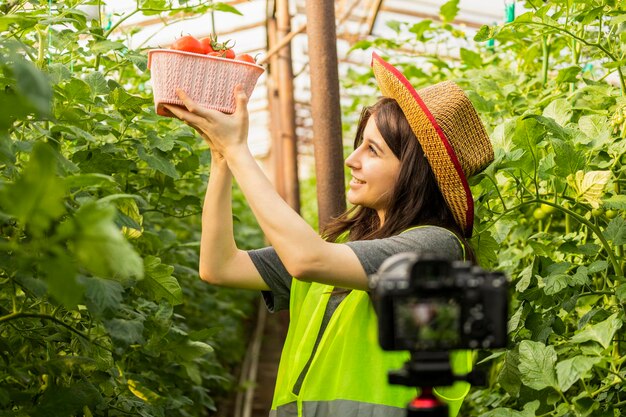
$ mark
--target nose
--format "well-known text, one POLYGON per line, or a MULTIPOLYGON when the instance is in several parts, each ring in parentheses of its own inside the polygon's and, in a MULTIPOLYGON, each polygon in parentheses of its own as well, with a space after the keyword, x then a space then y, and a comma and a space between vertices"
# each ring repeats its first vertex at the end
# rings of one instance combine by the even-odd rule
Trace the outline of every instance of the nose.
POLYGON ((357 150, 359 149, 355 149, 346 159, 345 162, 346 166, 347 166, 352 169, 357 169, 359 164, 357 154, 357 150))

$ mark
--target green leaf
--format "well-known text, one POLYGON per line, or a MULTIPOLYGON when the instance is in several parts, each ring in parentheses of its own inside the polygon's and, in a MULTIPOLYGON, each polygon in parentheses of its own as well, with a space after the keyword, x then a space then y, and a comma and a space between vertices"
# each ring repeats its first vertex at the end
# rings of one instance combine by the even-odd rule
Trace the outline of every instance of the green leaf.
POLYGON ((483 64, 482 58, 480 54, 468 49, 464 48, 460 48, 460 55, 461 59, 465 65, 469 68, 482 68, 483 64))
POLYGON ((592 357, 580 355, 575 357, 561 361, 556 366, 557 377, 561 391, 565 392, 588 372, 590 371, 593 366, 601 361, 601 357, 592 357))
POLYGON ((174 305, 182 304, 183 300, 182 294, 182 290, 177 280, 171 275, 174 269, 173 266, 162 264, 160 258, 152 256, 148 256, 144 260, 145 275, 144 279, 139 285, 148 291, 154 296, 155 300, 164 299, 174 305))
POLYGON ((135 65, 138 69, 142 71, 146 71, 147 69, 147 55, 144 53, 139 53, 131 51, 129 51, 129 52, 125 54, 125 58, 127 59, 135 65))
POLYGON ((522 382, 520 377, 519 364, 519 353, 514 350, 510 350, 506 352, 506 355, 500 371, 497 377, 497 381, 510 396, 517 397, 519 394, 522 382))
POLYGON ((536 144, 543 140, 544 134, 540 124, 534 118, 528 117, 518 118, 512 138, 512 143, 516 148, 525 150, 526 151, 530 151, 537 155, 536 144))
POLYGON ((595 261, 588 266, 588 272, 591 274, 604 271, 608 268, 608 262, 604 260, 597 260, 599 261, 595 261))
POLYGON ((626 301, 626 284, 620 284, 616 289, 615 293, 617 298, 621 303, 625 303, 626 301))
POLYGON ((63 89, 63 94, 70 103, 75 101, 82 102, 87 102, 91 101, 92 97, 91 89, 87 83, 80 79, 76 78, 72 78, 69 83, 67 83, 63 89))
POLYGON ((602 204, 605 208, 610 209, 622 210, 626 210, 626 195, 622 194, 618 194, 620 195, 614 195, 609 198, 605 199, 602 204))
POLYGON ((589 138, 593 140, 594 145, 598 147, 603 146, 611 139, 611 129, 606 116, 598 115, 584 115, 579 118, 578 125, 581 131, 589 138))
POLYGON ((485 413, 480 414, 480 417, 535 417, 535 412, 539 407, 541 403, 537 400, 524 404, 523 411, 517 411, 510 408, 499 407, 489 411, 485 413))
POLYGON ((159 134, 155 131, 151 131, 146 135, 150 141, 150 146, 153 148, 158 148, 160 151, 167 152, 172 150, 175 144, 174 139, 169 135, 165 135, 159 134))
POLYGON ((507 324, 507 333, 509 334, 519 329, 522 324, 526 304, 522 303, 516 311, 510 318, 507 324))
POLYGON ((585 154, 579 151, 575 150, 570 142, 554 139, 552 145, 554 150, 555 172, 559 177, 566 177, 571 174, 574 174, 586 166, 585 154))
POLYGON ((350 49, 349 48, 348 54, 353 51, 356 50, 365 50, 369 49, 372 45, 373 44, 371 41, 365 40, 360 40, 355 43, 354 43, 350 49))
POLYGON ((143 278, 143 263, 141 258, 124 238, 121 232, 114 223, 116 211, 112 206, 90 202, 83 205, 77 210, 74 220, 78 226, 79 232, 73 243, 72 248, 74 253, 83 266, 96 275, 107 278, 126 279, 133 277, 143 278))
POLYGON ((603 321, 594 325, 588 326, 580 332, 575 334, 570 340, 574 343, 580 343, 590 341, 594 341, 600 343, 605 349, 609 347, 617 330, 621 328, 623 324, 622 320, 618 317, 618 313, 615 313, 603 321))
POLYGON ((107 84, 106 80, 101 72, 92 72, 88 74, 85 78, 86 83, 88 84, 91 90, 92 96, 92 100, 96 96, 106 94, 110 92, 110 90, 107 84))
POLYGON ((204 342, 188 340, 187 339, 186 343, 176 346, 176 355, 185 361, 192 361, 199 357, 213 352, 214 351, 213 347, 204 342))
POLYGON ((156 393, 148 388, 140 382, 133 379, 128 379, 127 383, 129 389, 135 396, 148 403, 154 403, 159 400, 160 396, 156 393))
POLYGON ((424 19, 419 22, 414 24, 409 28, 409 32, 414 34, 416 39, 419 41, 424 42, 430 39, 430 37, 426 37, 425 34, 432 29, 431 25, 433 20, 428 19, 424 19))
POLYGON ((141 146, 137 149, 137 153, 140 159, 144 160, 150 167, 174 179, 178 179, 180 176, 172 162, 160 155, 160 151, 153 149, 152 154, 148 154, 144 148, 141 146))
POLYGON ((64 179, 65 187, 69 190, 77 188, 81 189, 94 187, 96 188, 113 189, 117 187, 117 182, 110 176, 97 173, 84 173, 65 177, 64 179))
POLYGON ((490 232, 487 231, 471 238, 470 243, 476 256, 478 264, 482 265, 484 267, 489 267, 497 263, 497 253, 500 248, 499 244, 495 241, 490 232))
POLYGON ((492 410, 490 410, 485 413, 481 414, 481 417, 525 417, 524 413, 508 408, 499 407, 492 410))
POLYGON ((16 85, 18 93, 28 101, 36 111, 37 115, 46 116, 50 115, 53 92, 48 80, 44 74, 31 63, 22 59, 16 59, 14 66, 14 72, 16 79, 16 85))
POLYGON ((234 7, 226 3, 220 2, 214 2, 216 3, 212 3, 211 7, 216 11, 231 13, 238 15, 243 16, 241 12, 234 7))
POLYGON ((580 170, 573 174, 572 174, 567 177, 567 181, 577 193, 576 197, 590 204, 594 208, 600 208, 601 198, 604 194, 604 190, 611 176, 611 171, 595 171, 585 172, 580 170))
POLYGON ((581 73, 582 69, 578 66, 572 66, 559 70, 559 71, 555 80, 558 83, 574 83, 578 81, 577 76, 581 73))
POLYGON ((567 287, 567 280, 568 276, 565 274, 556 274, 554 275, 550 275, 543 278, 545 284, 544 289, 545 294, 550 295, 554 295, 562 290, 567 287))
POLYGON ((40 267, 45 276, 48 287, 48 292, 52 297, 63 305, 68 308, 76 308, 77 304, 81 302, 84 290, 83 285, 78 282, 76 276, 76 269, 71 259, 63 253, 59 253, 55 256, 42 260, 40 267))
POLYGON ((143 322, 139 320, 130 320, 115 318, 115 319, 104 321, 104 324, 110 336, 114 339, 127 345, 136 344, 140 344, 144 342, 143 334, 144 328, 143 322))
POLYGON ((444 24, 452 22, 455 18, 459 11, 459 0, 449 0, 441 6, 439 14, 444 24))
POLYGON ((608 240, 612 241, 614 245, 621 245, 626 243, 626 221, 622 217, 618 216, 611 220, 607 227, 603 232, 604 237, 608 240))
POLYGON ((141 112, 142 108, 152 103, 152 99, 146 99, 138 96, 134 96, 128 93, 123 88, 117 87, 108 96, 108 101, 115 106, 121 112, 130 113, 128 114, 134 115, 141 112))
POLYGON ((93 313, 98 315, 102 315, 108 312, 113 312, 118 309, 123 299, 122 295, 124 291, 122 286, 119 282, 111 280, 95 277, 83 277, 81 281, 85 287, 85 296, 89 310, 93 313))
POLYGON ((37 15, 29 15, 25 13, 16 13, 0 16, 0 31, 4 32, 8 29, 13 25, 18 26, 23 29, 27 29, 30 27, 34 26, 38 23, 39 19, 37 15))
POLYGON ((584 266, 579 266, 575 274, 573 275, 569 275, 566 277, 566 281, 569 286, 580 286, 585 285, 589 283, 589 270, 584 266))
POLYGON ((89 43, 89 47, 90 51, 94 54, 101 54, 106 53, 113 50, 118 50, 126 48, 123 42, 106 40, 100 40, 94 41, 89 43))
POLYGON ((523 340, 519 346, 519 368, 521 381, 527 386, 536 390, 540 390, 549 387, 558 389, 555 371, 555 367, 557 356, 553 346, 547 346, 542 343, 528 340, 523 340))
POLYGON ((528 287, 530 285, 533 274, 533 263, 529 263, 519 274, 519 279, 516 285, 516 290, 519 292, 524 292, 528 287))
POLYGON ((564 99, 556 99, 547 105, 542 114, 544 117, 552 119, 560 126, 566 126, 570 120, 572 116, 572 105, 568 100, 564 99))
POLYGON ((2 205, 7 213, 17 218, 20 223, 29 227, 33 233, 39 235, 45 231, 53 220, 58 219, 65 211, 63 200, 65 193, 63 182, 58 178, 56 170, 57 160, 54 150, 48 145, 42 142, 37 142, 33 148, 29 163, 14 184, 10 184, 2 197, 2 205))
POLYGON ((492 36, 492 31, 489 25, 482 25, 475 35, 473 39, 474 41, 479 42, 483 42, 489 40, 492 36))
POLYGON ((89 406, 94 408, 102 402, 101 394, 97 387, 85 380, 79 380, 66 387, 54 385, 48 388, 38 400, 38 404, 32 414, 35 417, 63 416, 78 415, 83 413, 83 408, 89 406))

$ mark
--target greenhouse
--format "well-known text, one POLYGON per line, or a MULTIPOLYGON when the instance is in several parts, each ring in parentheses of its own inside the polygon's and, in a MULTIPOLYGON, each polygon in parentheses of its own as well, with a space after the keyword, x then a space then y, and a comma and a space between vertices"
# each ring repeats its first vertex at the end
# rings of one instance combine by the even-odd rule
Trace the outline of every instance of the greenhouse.
POLYGON ((337 417, 472 416, 497 417, 618 417, 626 413, 626 167, 626 3, 617 0, 127 0, 0 0, 0 416, 337 417))

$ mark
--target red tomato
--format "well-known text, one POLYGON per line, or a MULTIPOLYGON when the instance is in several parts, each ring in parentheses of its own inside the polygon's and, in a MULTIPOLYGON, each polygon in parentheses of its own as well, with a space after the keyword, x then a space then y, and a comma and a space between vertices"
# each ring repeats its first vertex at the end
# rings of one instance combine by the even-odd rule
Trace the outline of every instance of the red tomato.
POLYGON ((226 58, 230 59, 234 59, 236 55, 234 51, 232 49, 228 48, 229 49, 225 49, 222 51, 224 55, 222 55, 226 58))
POLYGON ((204 54, 208 54, 214 51, 212 39, 210 37, 206 37, 199 40, 203 48, 203 52, 204 54))
POLYGON ((255 64, 256 62, 254 58, 251 55, 244 53, 236 56, 235 59, 238 60, 255 64))
POLYGON ((190 35, 181 37, 177 40, 171 45, 170 49, 203 54, 204 49, 201 43, 194 37, 190 35))

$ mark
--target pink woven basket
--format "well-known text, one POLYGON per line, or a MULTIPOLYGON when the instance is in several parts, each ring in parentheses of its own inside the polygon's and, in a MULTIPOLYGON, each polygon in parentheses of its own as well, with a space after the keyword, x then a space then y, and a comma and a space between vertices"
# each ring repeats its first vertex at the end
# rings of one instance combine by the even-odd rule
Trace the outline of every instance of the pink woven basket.
POLYGON ((242 85, 248 97, 252 94, 253 90, 260 75, 264 72, 264 68, 258 65, 242 61, 175 50, 163 49, 156 49, 148 52, 148 67, 151 72, 151 78, 156 112, 160 115, 169 117, 173 116, 163 107, 163 103, 183 106, 183 102, 177 96, 175 89, 179 88, 186 92, 195 102, 206 108, 213 109, 227 113, 234 113, 236 105, 233 93, 234 87, 238 84, 242 85))

